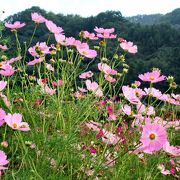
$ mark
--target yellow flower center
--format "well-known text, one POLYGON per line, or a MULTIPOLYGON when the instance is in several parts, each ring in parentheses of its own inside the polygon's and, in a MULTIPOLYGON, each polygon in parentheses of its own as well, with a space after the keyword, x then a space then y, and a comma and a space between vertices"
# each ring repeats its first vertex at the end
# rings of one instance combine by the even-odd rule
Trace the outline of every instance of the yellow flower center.
POLYGON ((86 51, 82 51, 82 54, 85 55, 86 55, 86 51))
POLYGON ((150 75, 149 80, 155 80, 155 77, 153 76, 151 76, 150 75))
POLYGON ((12 126, 15 130, 17 128, 17 124, 15 123, 13 123, 12 126))
POLYGON ((154 140, 156 136, 154 135, 156 134, 151 133, 149 136, 150 139, 153 140, 154 140))

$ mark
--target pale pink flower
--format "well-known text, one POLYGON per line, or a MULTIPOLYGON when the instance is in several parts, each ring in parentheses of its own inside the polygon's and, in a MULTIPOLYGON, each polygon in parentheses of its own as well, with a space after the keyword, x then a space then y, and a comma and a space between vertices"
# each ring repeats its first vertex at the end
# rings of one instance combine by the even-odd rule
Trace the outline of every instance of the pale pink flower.
POLYGON ((7 107, 10 107, 11 105, 10 101, 8 100, 7 96, 6 96, 1 92, 0 91, 0 96, 7 107))
POLYGON ((88 48, 77 48, 78 52, 83 56, 84 56, 88 58, 95 58, 97 56, 97 52, 94 50, 92 50, 88 48))
POLYGON ((103 132, 104 134, 102 138, 102 141, 106 143, 107 144, 113 144, 113 145, 117 144, 120 140, 121 138, 118 136, 108 131, 103 129, 103 132))
POLYGON ((6 87, 7 83, 7 81, 0 81, 0 91, 1 91, 6 87))
POLYGON ((9 169, 6 167, 5 167, 9 162, 7 159, 7 155, 2 151, 0 149, 0 171, 5 169, 9 169))
POLYGON ((1 126, 5 123, 4 119, 6 115, 5 111, 1 108, 0 109, 0 126, 1 126))
POLYGON ((50 54, 49 48, 50 49, 47 45, 46 42, 40 42, 42 43, 37 42, 35 46, 29 48, 28 50, 31 55, 35 57, 38 57, 43 56, 47 54, 50 54))
POLYGON ((141 101, 140 101, 139 97, 137 97, 135 89, 132 88, 127 86, 123 86, 122 89, 124 95, 127 100, 133 104, 141 104, 141 101))
POLYGON ((90 33, 87 31, 81 31, 80 34, 82 34, 83 38, 87 39, 96 40, 99 38, 97 37, 96 37, 94 33, 90 33))
POLYGON ((147 107, 143 104, 137 104, 137 108, 138 114, 145 114, 149 116, 155 114, 155 112, 154 107, 151 106, 147 107))
POLYGON ((6 45, 1 45, 0 43, 0 49, 5 50, 7 50, 8 49, 6 45))
POLYGON ((9 112, 8 115, 6 115, 4 119, 8 126, 15 130, 25 131, 29 131, 30 130, 29 126, 27 122, 22 122, 22 115, 18 113, 10 114, 9 112))
POLYGON ((148 95, 158 98, 162 96, 161 90, 160 92, 158 89, 154 88, 144 88, 144 90, 146 94, 147 95, 148 95))
POLYGON ((90 80, 86 80, 85 84, 86 82, 86 86, 88 90, 93 92, 96 96, 100 97, 103 96, 103 93, 99 86, 96 82, 91 82, 90 80))
POLYGON ((161 165, 158 165, 158 169, 160 170, 163 175, 168 175, 172 173, 168 170, 166 170, 164 165, 163 164, 159 164, 161 165))
POLYGON ((104 76, 106 81, 110 82, 111 83, 117 82, 115 81, 117 80, 110 75, 105 74, 104 76))
POLYGON ((94 30, 95 31, 98 33, 114 33, 115 29, 113 28, 106 29, 102 28, 95 27, 94 30))
POLYGON ((111 34, 114 32, 114 28, 107 29, 95 27, 94 29, 97 33, 97 37, 102 38, 109 39, 113 39, 117 37, 117 35, 111 34))
POLYGON ((130 116, 131 114, 132 116, 132 113, 131 106, 130 106, 126 104, 122 107, 122 111, 126 114, 130 116))
POLYGON ((59 34, 63 32, 63 29, 62 28, 57 26, 56 24, 49 20, 46 20, 45 22, 46 26, 50 32, 54 33, 55 34, 59 34))
POLYGON ((41 88, 42 92, 46 94, 53 95, 56 93, 56 89, 53 89, 48 86, 48 85, 45 85, 41 86, 41 88))
POLYGON ((180 145, 179 147, 173 146, 172 147, 168 141, 164 144, 163 149, 164 151, 174 156, 180 156, 180 145))
POLYGON ((79 75, 79 78, 84 79, 92 77, 93 75, 92 71, 87 71, 89 72, 85 72, 79 75))
POLYGON ((111 69, 111 67, 105 63, 98 63, 98 69, 104 73, 108 75, 117 75, 117 71, 113 69, 111 69))
POLYGON ((22 57, 20 56, 16 56, 18 57, 12 58, 6 62, 8 63, 6 64, 11 64, 22 59, 22 57))
POLYGON ((0 73, 1 75, 6 76, 10 76, 14 74, 15 72, 15 70, 11 65, 7 64, 3 64, 0 68, 1 68, 0 73))
POLYGON ((68 46, 67 45, 69 44, 66 43, 66 39, 65 35, 61 34, 57 33, 59 34, 54 34, 56 42, 62 45, 68 46))
POLYGON ((45 67, 50 71, 54 72, 54 67, 51 66, 53 65, 46 63, 45 62, 45 67))
POLYGON ((83 93, 87 92, 87 90, 83 88, 78 87, 78 90, 83 93))
POLYGON ((140 74, 138 77, 143 81, 147 82, 156 83, 162 81, 166 79, 166 76, 162 75, 163 76, 160 76, 160 72, 156 70, 153 70, 155 71, 144 73, 145 74, 140 74))
POLYGON ((36 64, 40 63, 45 59, 43 58, 38 58, 36 59, 35 59, 27 63, 27 65, 32 66, 36 64))
POLYGON ((134 81, 134 85, 135 83, 136 87, 138 87, 142 84, 141 83, 140 81, 134 81))
POLYGON ((86 122, 85 124, 88 128, 93 130, 94 131, 99 132, 101 129, 102 124, 99 123, 94 121, 89 121, 91 122, 86 122))
POLYGON ((154 124, 147 124, 143 126, 143 129, 142 134, 140 140, 142 142, 143 146, 147 151, 152 152, 159 151, 162 147, 163 149, 163 147, 167 141, 167 134, 165 128, 158 124, 152 123, 154 124))
POLYGON ((36 23, 44 23, 46 20, 43 16, 35 12, 33 13, 31 13, 32 22, 33 21, 36 23))
POLYGON ((132 44, 134 43, 129 41, 128 43, 126 40, 124 40, 120 43, 120 47, 126 51, 128 51, 128 52, 133 54, 137 53, 138 49, 137 51, 137 46, 132 44))
POLYGON ((18 21, 14 22, 13 24, 9 23, 5 23, 5 27, 12 29, 18 29, 23 27, 27 24, 23 23, 21 23, 18 21))
POLYGON ((174 94, 172 93, 171 95, 175 100, 180 102, 180 94, 174 94))

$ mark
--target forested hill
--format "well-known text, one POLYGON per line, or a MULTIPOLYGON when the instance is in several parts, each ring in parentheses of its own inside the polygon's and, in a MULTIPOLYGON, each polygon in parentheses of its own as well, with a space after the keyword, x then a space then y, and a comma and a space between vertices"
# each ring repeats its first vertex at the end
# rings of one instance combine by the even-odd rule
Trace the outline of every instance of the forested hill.
MULTIPOLYGON (((97 15, 86 18, 76 15, 71 15, 55 14, 51 12, 47 12, 37 7, 33 7, 31 8, 19 13, 9 17, 4 21, 9 21, 13 22, 18 20, 27 23, 27 26, 23 28, 23 31, 19 31, 20 36, 22 41, 28 41, 33 32, 34 25, 31 21, 31 12, 39 12, 48 19, 51 20, 63 28, 66 36, 72 36, 77 37, 81 30, 87 30, 90 32, 92 32, 95 26, 109 28, 114 27, 118 36, 118 37, 122 37, 133 42, 138 45, 138 52, 136 56, 128 55, 127 60, 130 67, 130 71, 131 75, 127 81, 131 81, 135 80, 138 74, 145 72, 149 70, 153 67, 161 68, 163 74, 168 75, 174 75, 178 84, 180 83, 180 42, 179 44, 180 36, 180 28, 177 26, 171 26, 180 23, 180 9, 177 9, 171 13, 164 15, 157 15, 157 17, 160 16, 159 23, 150 25, 142 25, 139 23, 133 23, 123 17, 121 13, 117 11, 111 11, 103 12, 97 15)), ((35 35, 34 43, 38 41, 43 41, 48 37, 48 32, 44 25, 41 25, 35 35)), ((110 42, 109 45, 112 53, 116 46, 114 42, 110 42)), ((8 36, 12 34, 9 30, 3 32, 8 36)))
POLYGON ((126 17, 126 19, 134 23, 139 23, 147 25, 159 24, 161 23, 170 24, 174 26, 180 27, 180 8, 178 8, 176 9, 171 12, 164 15, 160 14, 143 15, 138 15, 130 17, 126 17))

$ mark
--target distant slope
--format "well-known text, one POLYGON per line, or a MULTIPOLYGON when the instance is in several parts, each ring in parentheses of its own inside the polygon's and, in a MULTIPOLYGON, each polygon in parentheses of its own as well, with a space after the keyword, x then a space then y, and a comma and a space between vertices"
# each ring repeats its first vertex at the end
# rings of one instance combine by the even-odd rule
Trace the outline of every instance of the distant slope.
POLYGON ((163 15, 161 14, 154 14, 150 15, 138 15, 130 17, 127 17, 127 21, 128 20, 134 23, 139 23, 143 24, 148 25, 156 24, 158 21, 159 23, 159 21, 163 15))
POLYGON ((143 15, 139 15, 125 18, 131 22, 136 23, 140 23, 146 25, 161 24, 161 23, 166 24, 170 24, 174 26, 178 26, 179 28, 180 24, 180 8, 178 8, 176 9, 171 12, 164 15, 160 14, 143 15))

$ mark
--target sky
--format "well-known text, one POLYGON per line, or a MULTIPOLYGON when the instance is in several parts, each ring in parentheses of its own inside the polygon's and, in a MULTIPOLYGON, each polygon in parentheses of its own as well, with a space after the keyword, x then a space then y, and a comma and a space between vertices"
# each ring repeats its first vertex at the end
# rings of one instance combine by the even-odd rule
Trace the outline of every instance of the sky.
POLYGON ((82 16, 83 17, 88 17, 92 15, 94 16, 101 12, 107 11, 108 10, 112 10, 119 11, 121 12, 123 16, 133 16, 139 14, 153 14, 158 13, 165 14, 172 11, 173 10, 180 7, 180 0, 0 0, 0 15, 1 20, 2 20, 8 16, 34 6, 38 6, 43 9, 47 11, 50 11, 56 13, 61 13, 65 15, 68 14, 78 14, 82 16), (5 13, 1 13, 3 11, 5 11, 5 13))

